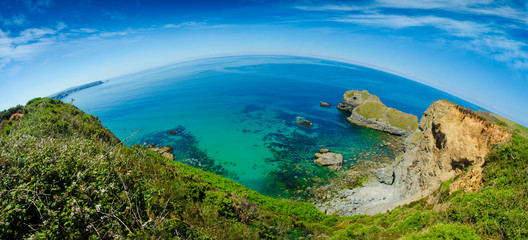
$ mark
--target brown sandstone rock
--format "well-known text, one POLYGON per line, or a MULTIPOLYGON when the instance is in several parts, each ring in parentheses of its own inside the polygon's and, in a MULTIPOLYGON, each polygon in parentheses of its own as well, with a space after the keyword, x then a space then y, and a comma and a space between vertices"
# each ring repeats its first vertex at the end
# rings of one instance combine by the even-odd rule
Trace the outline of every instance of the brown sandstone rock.
POLYGON ((173 160, 174 159, 173 148, 169 146, 157 147, 154 146, 156 145, 149 145, 148 148, 153 151, 158 153, 168 158, 173 160))
POLYGON ((323 154, 316 153, 317 160, 316 158, 315 162, 316 164, 327 167, 331 170, 336 171, 338 171, 342 169, 343 161, 343 156, 340 154, 326 152, 328 153, 321 153, 323 154))

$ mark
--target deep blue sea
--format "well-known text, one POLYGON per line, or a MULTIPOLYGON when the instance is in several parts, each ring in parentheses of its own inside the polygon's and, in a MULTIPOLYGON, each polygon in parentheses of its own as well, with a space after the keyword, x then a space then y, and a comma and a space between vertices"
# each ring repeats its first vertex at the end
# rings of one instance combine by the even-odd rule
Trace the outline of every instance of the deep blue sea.
POLYGON ((346 120, 347 115, 334 107, 341 101, 344 92, 351 89, 366 90, 379 97, 386 105, 420 117, 432 101, 447 99, 464 106, 477 110, 481 108, 446 93, 416 82, 384 72, 352 64, 312 58, 285 56, 233 56, 191 61, 157 68, 111 79, 103 84, 71 94, 64 100, 75 99, 74 104, 83 110, 100 118, 104 126, 108 127, 119 138, 124 140, 137 130, 142 129, 125 143, 129 145, 169 145, 173 147, 176 160, 228 177, 250 188, 272 196, 284 196, 315 183, 319 183, 334 173, 313 164, 314 153, 323 147, 344 155, 347 166, 370 153, 393 157, 388 149, 379 147, 380 143, 387 138, 387 134, 349 124, 346 120), (298 116, 310 121, 315 125, 311 128, 296 124, 298 116), (329 102, 333 107, 325 108, 319 106, 320 101, 329 102))

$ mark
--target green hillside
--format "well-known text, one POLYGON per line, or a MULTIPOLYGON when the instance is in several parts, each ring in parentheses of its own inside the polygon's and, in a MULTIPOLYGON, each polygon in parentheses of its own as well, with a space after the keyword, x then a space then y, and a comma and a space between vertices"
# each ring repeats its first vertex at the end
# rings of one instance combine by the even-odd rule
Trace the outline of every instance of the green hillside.
POLYGON ((48 98, 32 99, 25 107, 19 106, 0 113, 0 239, 235 239, 480 239, 528 239, 528 139, 516 135, 509 144, 496 147, 487 159, 484 188, 475 193, 464 194, 459 192, 449 195, 447 189, 438 189, 439 203, 430 206, 423 200, 393 210, 387 213, 370 216, 339 217, 326 215, 318 211, 312 204, 271 198, 260 194, 232 181, 168 159, 141 146, 127 147, 102 125, 98 119, 79 110, 75 106, 48 98), (19 119, 10 117, 16 113, 24 114, 19 119))

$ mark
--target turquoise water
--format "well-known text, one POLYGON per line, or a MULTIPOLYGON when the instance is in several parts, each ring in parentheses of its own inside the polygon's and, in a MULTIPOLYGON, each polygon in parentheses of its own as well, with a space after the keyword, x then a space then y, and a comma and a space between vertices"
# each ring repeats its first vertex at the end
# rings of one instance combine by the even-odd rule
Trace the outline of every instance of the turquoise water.
POLYGON ((157 68, 112 79, 103 84, 74 93, 65 99, 75 98, 75 104, 81 109, 100 118, 103 124, 121 139, 125 139, 137 130, 141 129, 126 145, 142 144, 173 145, 176 160, 226 176, 248 187, 267 194, 288 196, 292 191, 297 191, 334 174, 313 164, 313 155, 321 146, 343 154, 348 164, 352 164, 361 156, 370 153, 392 157, 390 150, 378 146, 387 138, 386 134, 349 124, 346 120, 347 115, 334 108, 341 101, 344 91, 351 89, 366 90, 378 96, 387 106, 420 116, 430 103, 439 99, 447 99, 474 109, 482 109, 448 94, 404 78, 376 70, 346 63, 311 58, 284 56, 236 56, 198 60, 157 68), (311 128, 296 124, 298 116, 308 120, 315 125, 311 128), (332 104, 332 108, 323 108, 318 105, 321 100, 332 104))

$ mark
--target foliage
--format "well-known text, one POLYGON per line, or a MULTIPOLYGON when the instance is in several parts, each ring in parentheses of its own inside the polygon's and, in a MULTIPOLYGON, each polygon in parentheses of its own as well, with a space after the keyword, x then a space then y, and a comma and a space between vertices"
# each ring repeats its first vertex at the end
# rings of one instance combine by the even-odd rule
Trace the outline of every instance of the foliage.
POLYGON ((47 98, 33 99, 24 107, 16 109, 25 114, 19 120, 4 118, 0 125, 0 239, 113 239, 123 238, 200 239, 311 239, 480 239, 528 239, 528 139, 516 134, 508 144, 495 147, 486 159, 483 189, 473 193, 457 192, 450 194, 448 190, 453 178, 439 188, 440 200, 437 206, 431 205, 424 199, 399 207, 385 213, 371 216, 361 215, 349 217, 328 216, 320 212, 311 203, 290 201, 267 197, 225 178, 166 158, 141 146, 126 147, 94 117, 84 113, 72 105, 47 98))
POLYGON ((82 238, 91 239, 132 238, 181 238, 204 239, 214 238, 231 239, 289 238, 291 232, 300 235, 315 234, 315 227, 307 228, 309 223, 326 217, 310 204, 275 199, 263 196, 227 179, 167 159, 140 146, 126 147, 105 128, 101 126, 97 118, 87 115, 71 105, 45 98, 30 101, 24 109, 26 113, 20 120, 10 120, 13 130, 0 134, 0 173, 3 177, 0 184, 0 239, 36 238, 41 239, 61 239, 82 238))
POLYGON ((468 226, 464 226, 452 224, 437 224, 429 229, 429 231, 425 233, 415 234, 416 233, 410 234, 404 237, 403 240, 417 240, 419 239, 428 240, 477 240, 481 238, 475 233, 475 230, 468 226))

